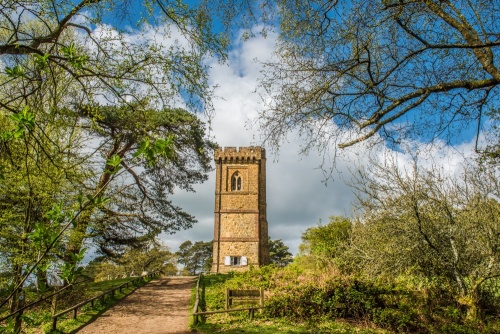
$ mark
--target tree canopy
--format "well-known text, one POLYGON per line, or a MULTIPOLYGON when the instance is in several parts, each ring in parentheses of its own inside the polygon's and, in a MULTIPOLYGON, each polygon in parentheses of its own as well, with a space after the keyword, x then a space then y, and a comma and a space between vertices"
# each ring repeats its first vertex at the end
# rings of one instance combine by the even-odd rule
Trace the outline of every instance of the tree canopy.
POLYGON ((285 245, 281 239, 271 239, 270 236, 268 241, 270 257, 271 263, 279 267, 283 267, 293 262, 293 256, 290 252, 288 246, 285 245))
POLYGON ((213 244, 210 240, 209 242, 197 241, 194 243, 189 240, 184 242, 179 246, 179 250, 175 253, 178 257, 178 263, 183 264, 184 268, 188 275, 195 275, 203 271, 210 271, 212 263, 213 255, 213 244))
POLYGON ((192 190, 192 184, 206 180, 213 145, 195 112, 211 113, 213 92, 208 82, 205 57, 225 58, 226 38, 212 29, 207 7, 186 5, 178 1, 158 0, 145 1, 73 0, 7 1, 0 3, 0 194, 2 209, 0 220, 1 260, 10 274, 6 281, 12 288, 0 307, 10 300, 13 311, 27 279, 35 272, 42 280, 49 270, 61 272, 66 282, 71 281, 83 256, 85 240, 92 242, 103 254, 117 256, 135 246, 143 245, 163 231, 168 233, 191 226, 195 221, 193 217, 172 203, 168 197, 177 188, 192 190), (109 24, 126 20, 137 22, 136 29, 109 24))
POLYGON ((343 268, 345 251, 349 250, 352 232, 352 223, 348 218, 340 216, 330 216, 328 223, 324 225, 320 222, 318 226, 308 228, 302 235, 302 242, 299 247, 299 261, 305 263, 316 268, 322 268, 333 265, 338 268, 343 268))
POLYGON ((212 32, 211 20, 202 6, 191 8, 177 1, 161 0, 136 1, 86 0, 77 1, 67 0, 19 1, 7 0, 0 5, 0 52, 4 74, 9 78, 0 82, 0 94, 5 97, 0 103, 1 108, 12 113, 17 113, 27 97, 37 93, 42 85, 49 84, 64 90, 54 77, 54 73, 61 72, 79 87, 78 93, 66 99, 75 104, 96 101, 111 103, 125 103, 142 100, 146 97, 159 109, 173 106, 174 101, 179 101, 181 92, 187 106, 202 110, 211 108, 211 90, 207 82, 206 66, 202 59, 207 55, 224 58, 226 42, 223 37, 212 32), (126 19, 133 20, 139 25, 134 32, 107 24, 112 21, 121 22, 126 19))
POLYGON ((451 290, 457 302, 467 308, 470 319, 475 319, 483 298, 489 298, 496 292, 500 272, 500 203, 490 196, 499 191, 498 172, 472 164, 467 164, 463 173, 457 177, 447 175, 436 166, 424 167, 415 162, 412 169, 404 170, 398 167, 394 158, 390 158, 383 162, 372 162, 371 166, 358 174, 356 184, 360 192, 359 200, 363 211, 360 222, 353 230, 352 250, 355 260, 351 263, 355 269, 373 277, 392 279, 402 275, 412 275, 439 283, 451 290))
POLYGON ((267 104, 260 117, 265 139, 277 148, 290 130, 298 130, 305 140, 305 149, 332 147, 344 148, 366 141, 384 141, 393 146, 415 138, 429 142, 439 138, 452 144, 471 139, 471 132, 478 134, 485 128, 487 113, 497 113, 500 77, 498 62, 500 54, 500 3, 487 0, 465 1, 395 1, 387 0, 371 1, 356 0, 352 1, 278 1, 280 12, 280 34, 276 54, 276 61, 266 64, 262 86, 267 104))
MULTIPOLYGON (((93 179, 87 180, 87 185, 96 193, 109 194, 113 199, 109 204, 99 207, 91 219, 83 219, 78 220, 75 230, 79 229, 84 238, 86 232, 98 246, 100 251, 111 256, 120 250, 121 245, 137 245, 162 232, 170 233, 191 227, 195 220, 192 216, 173 204, 167 197, 177 188, 192 191, 192 185, 206 180, 210 165, 209 153, 213 150, 214 144, 206 138, 204 124, 194 115, 182 109, 151 110, 147 109, 140 112, 128 106, 119 107, 103 106, 86 106, 77 111, 77 117, 81 117, 85 125, 92 118, 94 125, 88 129, 95 141, 100 140, 96 145, 102 153, 92 160, 97 166, 100 160, 101 169, 93 179), (112 176, 119 171, 120 177, 112 176)), ((79 238, 74 247, 78 250, 83 239, 79 238)))

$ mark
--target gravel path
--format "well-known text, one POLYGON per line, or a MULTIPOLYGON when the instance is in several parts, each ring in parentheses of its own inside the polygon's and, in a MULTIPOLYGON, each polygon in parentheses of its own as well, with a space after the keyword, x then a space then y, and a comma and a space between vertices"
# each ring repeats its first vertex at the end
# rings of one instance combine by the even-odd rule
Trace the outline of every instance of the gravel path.
POLYGON ((117 333, 144 334, 182 334, 191 333, 188 328, 189 316, 190 312, 189 305, 191 290, 196 280, 196 277, 163 277, 149 283, 145 286, 140 288, 120 301, 94 321, 76 332, 82 334, 113 334, 117 333))

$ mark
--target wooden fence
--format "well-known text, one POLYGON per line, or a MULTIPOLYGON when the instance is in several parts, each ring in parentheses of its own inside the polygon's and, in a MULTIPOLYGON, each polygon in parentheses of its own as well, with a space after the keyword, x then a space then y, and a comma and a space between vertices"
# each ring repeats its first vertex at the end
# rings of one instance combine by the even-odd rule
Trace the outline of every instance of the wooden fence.
POLYGON ((234 312, 249 311, 249 318, 253 320, 255 310, 261 310, 264 308, 263 303, 263 290, 231 290, 227 289, 226 294, 226 309, 224 310, 198 312, 200 296, 199 288, 202 274, 200 274, 197 281, 196 288, 196 297, 192 315, 194 325, 198 324, 199 316, 202 315, 209 315, 221 313, 229 313, 234 312), (243 300, 253 302, 258 302, 259 306, 254 306, 250 307, 242 308, 229 309, 228 307, 232 305, 232 300, 243 300))
POLYGON ((52 316, 52 330, 55 331, 57 327, 57 322, 58 318, 70 312, 73 312, 73 319, 76 319, 79 307, 80 308, 85 305, 90 303, 93 308, 95 300, 100 299, 104 302, 106 295, 110 295, 114 298, 115 291, 119 290, 121 293, 123 288, 128 288, 131 283, 136 286, 139 281, 146 277, 152 278, 158 275, 158 273, 151 273, 145 276, 138 277, 130 281, 124 283, 99 295, 87 300, 73 306, 52 316))
POLYGON ((230 309, 235 303, 242 304, 256 304, 263 308, 264 301, 264 297, 263 290, 261 287, 259 290, 254 289, 250 290, 244 290, 226 289, 226 310, 230 309))

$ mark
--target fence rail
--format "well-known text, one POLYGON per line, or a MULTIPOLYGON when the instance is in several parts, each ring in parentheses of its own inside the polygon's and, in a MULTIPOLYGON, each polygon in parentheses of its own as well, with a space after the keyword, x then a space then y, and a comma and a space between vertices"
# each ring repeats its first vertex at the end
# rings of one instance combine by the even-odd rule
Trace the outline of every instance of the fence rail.
POLYGON ((265 306, 259 307, 261 306, 254 306, 256 307, 241 308, 233 309, 219 310, 211 311, 197 312, 192 314, 194 318, 194 324, 197 324, 199 315, 209 315, 221 313, 227 313, 245 311, 249 311, 249 318, 253 320, 255 310, 260 310, 265 308, 265 306))
POLYGON ((50 294, 28 304, 20 308, 4 317, 0 318, 0 323, 15 315, 19 313, 21 313, 25 310, 45 301, 60 294, 65 291, 65 290, 70 288, 73 287, 73 284, 69 284, 58 290, 50 294))
POLYGON ((196 297, 192 315, 193 317, 193 324, 196 325, 199 319, 198 318, 199 315, 209 315, 221 313, 229 313, 234 312, 249 311, 249 318, 253 319, 255 311, 264 309, 263 302, 263 290, 232 290, 226 289, 226 309, 224 310, 207 311, 199 312, 198 311, 200 296, 199 286, 202 278, 202 274, 200 272, 196 286, 196 297), (230 303, 233 297, 236 300, 243 300, 256 302, 260 304, 260 306, 256 306, 241 308, 228 309, 228 306, 232 304, 230 303))
POLYGON ((130 284, 136 285, 139 281, 146 277, 152 278, 158 275, 160 273, 151 273, 144 276, 138 277, 130 281, 124 283, 114 288, 104 292, 99 295, 82 302, 75 305, 52 316, 52 330, 55 331, 57 327, 57 322, 58 318, 68 313, 73 311, 73 319, 76 319, 78 311, 78 309, 87 304, 90 303, 93 308, 94 304, 94 301, 98 299, 104 300, 106 295, 110 295, 114 298, 115 291, 118 290, 122 292, 123 287, 128 288, 130 284))

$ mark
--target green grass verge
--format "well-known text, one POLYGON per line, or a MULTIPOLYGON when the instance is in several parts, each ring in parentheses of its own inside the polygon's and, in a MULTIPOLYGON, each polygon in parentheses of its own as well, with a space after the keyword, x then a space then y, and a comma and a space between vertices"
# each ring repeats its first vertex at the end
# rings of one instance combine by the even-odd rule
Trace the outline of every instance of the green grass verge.
MULTIPOLYGON (((23 319, 26 325, 24 329, 26 333, 72 333, 94 320, 112 306, 132 292, 137 288, 143 286, 153 279, 150 278, 144 278, 135 285, 130 284, 128 288, 123 288, 121 293, 118 289, 115 292, 114 298, 109 295, 106 296, 104 300, 99 299, 94 302, 94 307, 91 307, 90 303, 78 310, 77 319, 72 319, 72 311, 58 319, 56 332, 51 330, 52 324, 52 318, 50 313, 45 310, 39 310, 36 312, 28 312, 24 315, 23 319)), ((125 279, 121 279, 97 282, 92 282, 84 286, 79 286, 77 291, 81 292, 82 300, 86 300, 98 295, 131 280, 129 277, 125 279)), ((59 313, 63 309, 58 309, 59 313)))
POLYGON ((319 320, 313 323, 296 323, 288 321, 285 319, 269 319, 257 317, 251 320, 244 316, 231 314, 232 315, 212 316, 205 322, 193 327, 197 332, 202 334, 217 333, 233 334, 240 333, 259 333, 263 334, 286 333, 292 334, 327 333, 338 333, 349 334, 353 333, 364 334, 377 334, 390 333, 384 330, 365 328, 361 325, 358 325, 328 320, 319 320))

